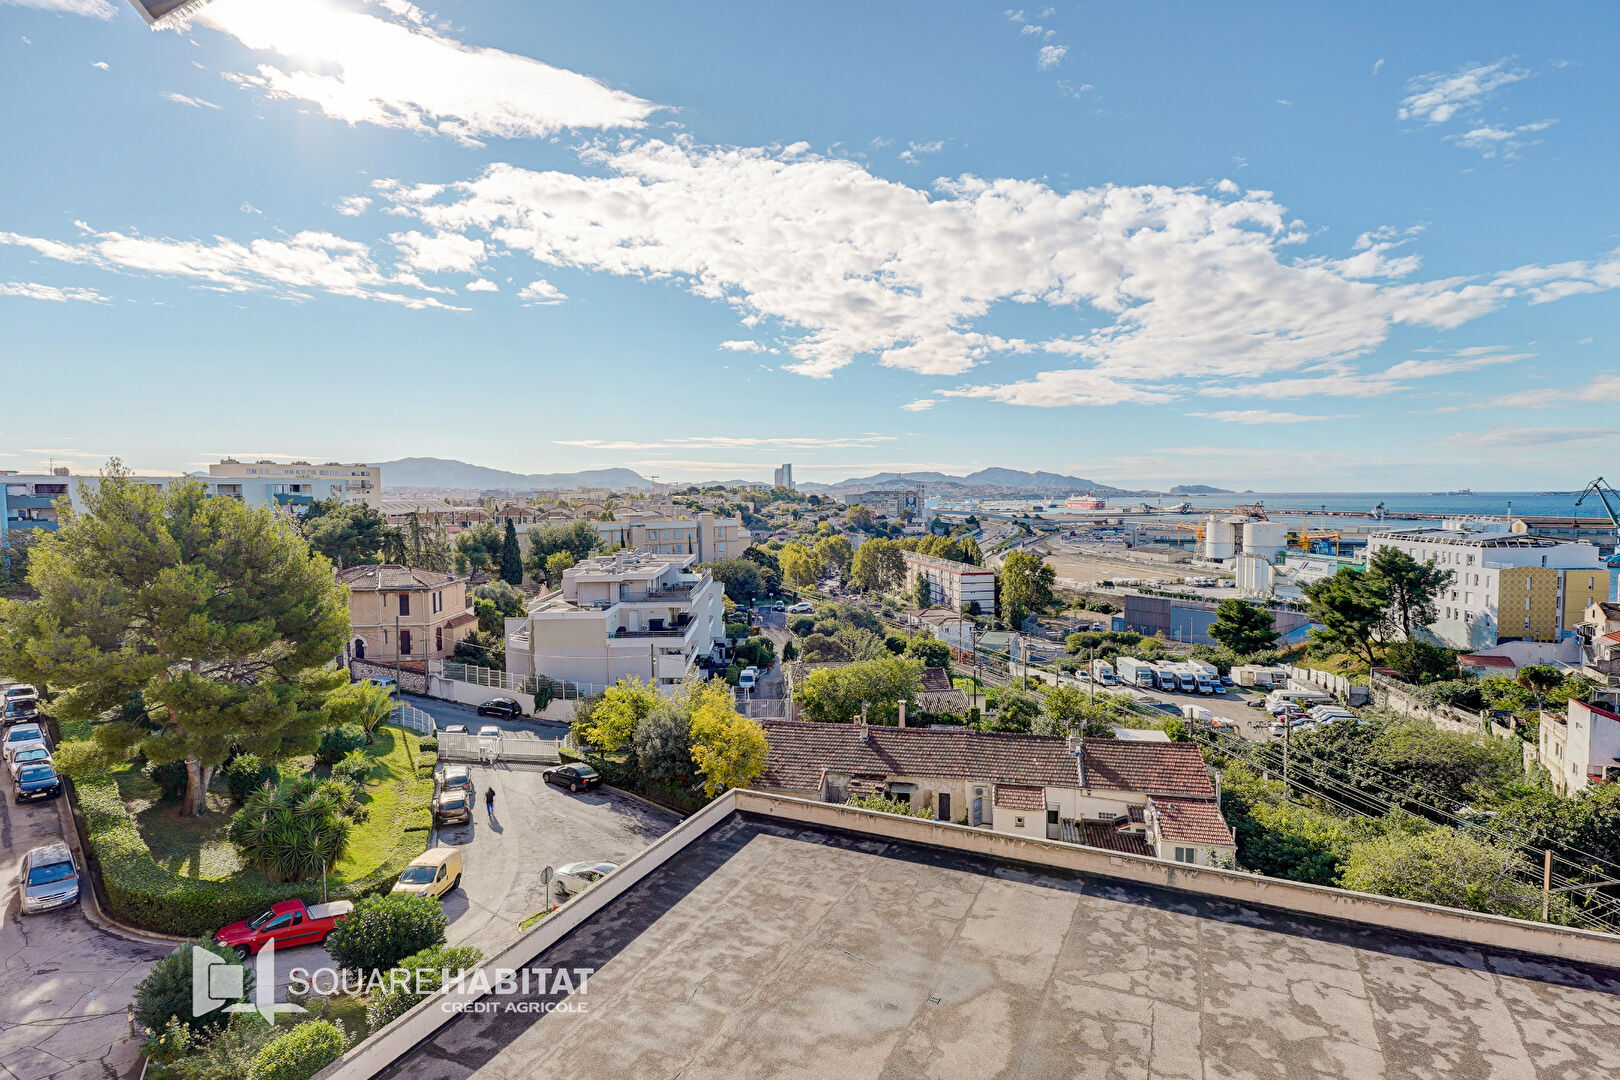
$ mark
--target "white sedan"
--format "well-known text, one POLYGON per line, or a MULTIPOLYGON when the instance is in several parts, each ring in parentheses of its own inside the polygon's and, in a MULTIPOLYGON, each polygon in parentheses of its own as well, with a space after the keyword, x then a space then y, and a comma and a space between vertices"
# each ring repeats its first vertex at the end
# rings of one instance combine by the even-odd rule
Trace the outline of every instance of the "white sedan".
POLYGON ((12 781, 16 782, 19 769, 29 765, 53 765, 53 759, 49 750, 42 744, 31 744, 28 748, 20 750, 13 755, 9 763, 9 769, 12 781))
POLYGON ((15 724, 5 732, 3 756, 8 763, 21 751, 38 747, 49 748, 45 731, 37 724, 15 724))
POLYGON ((564 897, 576 895, 618 868, 616 864, 601 862, 579 862, 559 867, 555 873, 554 879, 564 897))

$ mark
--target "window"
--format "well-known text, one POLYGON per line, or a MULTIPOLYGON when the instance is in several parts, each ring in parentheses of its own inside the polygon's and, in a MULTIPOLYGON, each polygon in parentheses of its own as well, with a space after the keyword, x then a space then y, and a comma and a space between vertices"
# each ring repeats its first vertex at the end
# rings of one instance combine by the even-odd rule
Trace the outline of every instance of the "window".
POLYGON ((1019 829, 1023 829, 1025 825, 1025 818, 1022 816, 1015 816, 1015 827, 1019 829))
POLYGON ((1048 808, 1047 812, 1046 823, 1049 825, 1055 825, 1059 823, 1059 812, 1058 808, 1048 808))
POLYGON ((443 635, 443 628, 438 626, 435 630, 435 651, 442 652, 444 648, 443 635))
POLYGON ((398 611, 401 616, 410 616, 410 594, 401 592, 398 598, 398 611))
POLYGON ((406 630, 402 630, 399 635, 400 643, 400 653, 407 655, 412 654, 412 636, 411 631, 406 630))
POLYGON ((431 609, 433 613, 440 613, 443 609, 443 600, 442 591, 432 593, 431 604, 431 609))
POLYGON ((1178 862, 1189 863, 1196 863, 1196 853, 1194 848, 1186 847, 1175 847, 1173 853, 1174 860, 1178 862))

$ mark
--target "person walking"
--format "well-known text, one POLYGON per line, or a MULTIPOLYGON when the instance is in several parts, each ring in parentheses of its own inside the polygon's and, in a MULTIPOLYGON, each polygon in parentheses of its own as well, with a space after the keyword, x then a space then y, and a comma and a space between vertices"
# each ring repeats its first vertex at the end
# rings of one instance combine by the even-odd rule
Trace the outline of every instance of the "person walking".
POLYGON ((486 789, 485 795, 486 809, 489 820, 492 822, 494 818, 495 792, 492 786, 486 789))

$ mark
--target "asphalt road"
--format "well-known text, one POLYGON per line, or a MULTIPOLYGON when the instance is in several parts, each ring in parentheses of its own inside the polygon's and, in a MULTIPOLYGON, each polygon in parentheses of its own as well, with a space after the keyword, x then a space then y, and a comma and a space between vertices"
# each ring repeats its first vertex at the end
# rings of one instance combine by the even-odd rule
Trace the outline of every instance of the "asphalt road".
POLYGON ((455 724, 465 725, 474 734, 481 726, 494 725, 505 731, 530 732, 544 739, 561 738, 568 733, 569 725, 558 721, 529 719, 507 720, 490 716, 479 716, 473 706, 431 698, 405 694, 401 700, 417 709, 432 716, 440 729, 455 724))
POLYGON ((139 1043, 131 1037, 127 1011, 134 987, 166 949, 123 939, 91 925, 80 906, 26 917, 19 914, 19 873, 21 858, 32 848, 63 839, 63 818, 55 800, 16 806, 8 771, 0 769, 0 965, 5 987, 0 994, 0 1076, 9 1080, 94 1080, 135 1077, 140 1071, 139 1043))

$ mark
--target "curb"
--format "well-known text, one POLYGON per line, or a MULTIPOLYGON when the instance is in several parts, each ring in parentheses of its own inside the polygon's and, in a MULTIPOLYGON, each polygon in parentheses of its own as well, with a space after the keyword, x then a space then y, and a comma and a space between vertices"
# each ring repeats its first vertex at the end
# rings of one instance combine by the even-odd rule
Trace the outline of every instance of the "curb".
MULTIPOLYGON (((87 882, 91 887, 80 889, 80 908, 88 922, 104 932, 139 944, 168 947, 186 943, 189 938, 160 934, 128 926, 114 919, 101 909, 95 886, 87 882)), ((87 876, 92 873, 80 843, 69 802, 69 796, 65 793, 57 800, 59 816, 62 820, 64 837, 78 858, 83 872, 87 876)))
POLYGON ((673 816, 678 820, 684 821, 691 816, 675 809, 658 803, 629 791, 604 783, 602 785, 602 789, 636 802, 650 809, 673 816))

